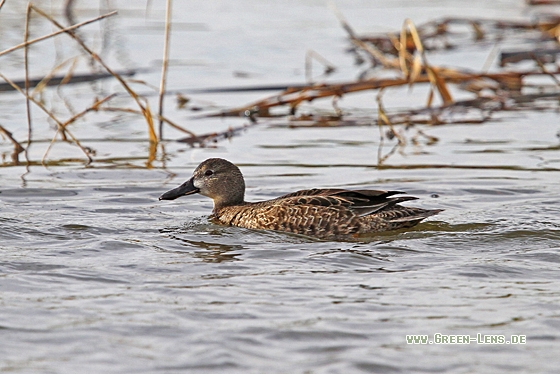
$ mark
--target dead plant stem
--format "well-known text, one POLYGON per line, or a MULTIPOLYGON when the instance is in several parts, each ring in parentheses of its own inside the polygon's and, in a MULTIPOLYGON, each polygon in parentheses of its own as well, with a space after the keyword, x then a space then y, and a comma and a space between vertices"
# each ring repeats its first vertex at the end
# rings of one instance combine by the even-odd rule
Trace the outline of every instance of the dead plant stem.
MULTIPOLYGON (((29 154, 28 150, 31 145, 32 139, 32 130, 31 107, 29 97, 29 72, 28 49, 28 44, 25 44, 24 51, 24 58, 25 80, 26 111, 27 121, 28 126, 27 141, 27 145, 24 153, 27 165, 29 165, 29 154)), ((31 3, 28 3, 26 10, 26 19, 24 35, 24 43, 28 43, 29 33, 29 26, 31 10, 31 3)))
POLYGON ((166 7, 166 18, 165 37, 163 54, 162 67, 162 72, 160 84, 159 95, 159 103, 158 116, 160 117, 159 124, 159 139, 163 141, 163 125, 164 121, 161 119, 163 115, 163 104, 165 93, 166 82, 168 62, 169 56, 169 45, 171 25, 171 18, 172 0, 167 0, 166 7))

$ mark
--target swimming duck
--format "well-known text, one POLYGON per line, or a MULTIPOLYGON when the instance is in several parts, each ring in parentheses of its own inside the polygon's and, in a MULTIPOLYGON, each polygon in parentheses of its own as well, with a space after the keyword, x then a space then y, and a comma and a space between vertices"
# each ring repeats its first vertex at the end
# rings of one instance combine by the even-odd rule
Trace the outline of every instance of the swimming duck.
POLYGON ((181 185, 161 195, 158 200, 173 200, 179 197, 198 193, 213 199, 214 207, 211 218, 218 223, 252 229, 260 229, 282 231, 322 238, 332 238, 373 233, 412 227, 428 217, 438 213, 442 210, 429 210, 398 205, 402 202, 417 199, 411 196, 393 197, 404 192, 396 191, 329 189, 317 189, 301 190, 270 200, 258 202, 248 202, 244 201, 245 185, 243 176, 239 168, 230 162, 220 158, 210 158, 201 163, 194 171, 192 177, 181 185))

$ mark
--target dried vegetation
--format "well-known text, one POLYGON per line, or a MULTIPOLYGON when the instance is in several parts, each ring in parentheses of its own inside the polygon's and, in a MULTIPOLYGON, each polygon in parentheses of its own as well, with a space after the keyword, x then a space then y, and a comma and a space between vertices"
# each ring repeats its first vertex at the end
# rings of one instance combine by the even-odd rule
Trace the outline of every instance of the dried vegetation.
MULTIPOLYGON (((24 79, 15 83, 0 72, 0 77, 5 83, 0 85, 0 91, 17 90, 27 101, 28 138, 24 141, 15 139, 10 131, 0 124, 0 134, 14 145, 11 161, 3 165, 21 165, 20 155, 24 153, 27 166, 39 162, 29 159, 26 149, 32 142, 33 130, 30 109, 33 105, 46 113, 57 128, 41 162, 45 164, 52 146, 58 141, 73 143, 82 153, 86 163, 95 162, 94 151, 74 136, 70 128, 77 120, 94 111, 126 112, 143 116, 147 129, 147 140, 150 145, 146 166, 151 166, 163 138, 163 131, 165 124, 188 135, 176 141, 195 146, 203 146, 238 135, 249 127, 266 121, 282 119, 289 127, 380 126, 381 143, 391 141, 396 143, 390 153, 384 154, 380 145, 378 159, 379 166, 397 149, 410 142, 436 143, 438 139, 417 128, 414 135, 407 137, 408 130, 419 124, 434 126, 456 123, 483 123, 491 119, 494 113, 519 108, 539 110, 543 102, 558 106, 560 97, 558 76, 560 72, 556 57, 560 52, 560 16, 548 16, 529 22, 450 18, 433 21, 417 26, 410 20, 405 20, 400 31, 383 35, 369 36, 359 35, 336 9, 335 12, 350 41, 349 53, 353 54, 361 72, 356 80, 334 83, 312 83, 311 65, 314 60, 324 66, 324 77, 337 69, 316 51, 309 51, 306 57, 307 83, 298 86, 284 87, 281 92, 238 108, 203 114, 199 117, 233 116, 247 118, 249 124, 218 133, 196 134, 174 123, 163 115, 163 98, 166 93, 166 75, 171 13, 171 1, 167 0, 165 44, 157 114, 150 107, 148 99, 135 92, 130 86, 128 78, 134 71, 115 71, 90 47, 84 42, 77 31, 82 26, 116 15, 114 11, 92 19, 65 27, 37 6, 29 4, 27 8, 26 27, 22 43, 0 52, 0 58, 19 49, 24 49, 24 79), (135 107, 119 107, 106 105, 116 96, 111 94, 103 98, 92 98, 93 104, 64 120, 43 104, 39 94, 49 86, 61 86, 75 82, 92 81, 113 77, 128 94, 135 107), (64 75, 56 74, 59 67, 41 79, 34 81, 29 78, 28 46, 62 34, 73 40, 75 44, 92 62, 103 70, 87 75, 76 75, 70 66, 64 75), (494 45, 486 66, 495 65, 491 73, 487 68, 469 69, 438 66, 429 62, 429 53, 441 50, 458 50, 477 43, 494 45), (429 85, 424 107, 389 112, 382 104, 385 91, 398 87, 412 88, 417 85, 429 85), (376 91, 376 103, 372 102, 376 115, 359 115, 341 110, 337 104, 340 98, 359 91, 376 91), (31 39, 27 30, 31 16, 38 16, 51 23, 57 31, 31 39), (300 111, 302 104, 325 98, 332 100, 333 112, 327 115, 300 111), (503 51, 498 55, 499 46, 509 38, 517 38, 532 41, 535 47, 527 50, 503 51), (454 100, 453 89, 469 92, 472 98, 465 100, 454 100), (528 77, 546 77, 537 84, 525 82, 528 77), (160 123, 157 133, 155 123, 160 123)), ((275 87, 254 87, 229 89, 211 88, 205 92, 267 90, 275 87)), ((179 105, 184 105, 189 99, 183 95, 178 95, 179 105)))

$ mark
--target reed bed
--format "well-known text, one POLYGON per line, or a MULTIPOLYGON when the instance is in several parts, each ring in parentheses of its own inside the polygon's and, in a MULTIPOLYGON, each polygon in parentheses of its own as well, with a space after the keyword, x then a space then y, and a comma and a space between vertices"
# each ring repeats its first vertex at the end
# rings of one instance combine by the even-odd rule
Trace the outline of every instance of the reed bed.
MULTIPOLYGON (((544 100, 556 105, 560 102, 560 67, 556 62, 556 55, 560 53, 560 17, 550 16, 534 22, 494 21, 490 20, 449 18, 432 21, 416 27, 410 19, 404 20, 402 29, 398 32, 375 36, 359 36, 336 8, 335 13, 347 35, 358 64, 369 62, 373 77, 334 83, 312 83, 295 87, 287 87, 281 92, 244 106, 209 114, 209 116, 245 116, 255 123, 261 118, 278 117, 278 110, 272 115, 271 109, 285 107, 284 115, 289 121, 288 127, 379 126, 381 131, 378 158, 378 167, 398 149, 410 142, 417 143, 423 138, 428 144, 435 144, 438 140, 419 129, 408 141, 395 127, 401 124, 406 131, 415 125, 480 124, 490 121, 495 112, 515 110, 521 103, 524 110, 541 110, 538 103, 544 100), (470 27, 472 35, 469 43, 499 43, 508 38, 533 38, 549 48, 538 48, 526 51, 501 52, 499 67, 510 69, 490 73, 484 70, 464 69, 436 66, 429 63, 428 52, 440 49, 452 50, 465 47, 465 39, 459 44, 453 40, 453 26, 470 27), (390 89, 415 86, 428 84, 430 88, 426 100, 426 107, 388 112, 383 105, 383 93, 390 89), (336 104, 343 96, 362 91, 377 91, 377 117, 358 117, 350 113, 343 114, 336 104), (333 115, 298 113, 301 104, 325 98, 333 99, 333 115), (451 94, 450 85, 473 94, 473 99, 456 101, 451 94), (526 77, 548 76, 550 83, 535 86, 524 83, 526 77), (533 60, 533 69, 511 70, 511 65, 524 60, 533 60), (395 141, 395 145, 387 155, 381 153, 385 139, 395 141), (396 73, 395 78, 377 78, 379 71, 396 73), (441 104, 435 105, 436 94, 441 104)), ((328 66, 329 71, 335 68, 328 66)))
MULTIPOLYGON (((323 65, 323 78, 336 71, 336 67, 315 51, 309 50, 305 57, 306 83, 290 87, 275 86, 227 88, 213 87, 198 92, 258 91, 279 88, 281 92, 242 106, 225 110, 206 112, 196 118, 236 116, 246 118, 248 124, 230 128, 225 131, 196 134, 164 116, 164 96, 171 93, 166 91, 166 84, 171 28, 172 0, 166 1, 164 49, 156 112, 151 109, 148 98, 132 89, 128 77, 135 74, 135 70, 117 70, 112 68, 80 37, 78 30, 82 27, 118 14, 112 12, 66 27, 39 7, 30 3, 27 8, 23 42, 0 52, 0 57, 18 50, 24 49, 23 80, 13 81, 0 72, 0 91, 17 90, 26 100, 28 133, 26 141, 17 140, 8 129, 0 124, 0 134, 14 145, 10 165, 21 165, 20 155, 24 152, 26 165, 38 164, 37 160, 30 160, 27 151, 33 140, 31 108, 36 107, 45 113, 57 127, 40 163, 47 166, 50 151, 57 141, 68 142, 80 150, 86 165, 96 161, 93 149, 83 144, 70 130, 77 120, 93 112, 119 112, 142 116, 146 125, 146 140, 149 144, 145 167, 151 167, 163 140, 164 126, 169 126, 188 135, 174 140, 191 146, 203 147, 242 134, 253 126, 264 123, 277 126, 280 121, 288 127, 379 126, 380 132, 380 145, 378 155, 378 166, 382 165, 393 153, 411 143, 435 144, 439 140, 418 127, 413 135, 405 137, 405 132, 417 125, 434 126, 489 122, 495 112, 515 109, 520 104, 525 110, 536 109, 543 100, 558 104, 560 98, 559 81, 560 67, 555 60, 560 51, 560 17, 550 16, 530 22, 478 19, 444 18, 416 26, 412 20, 405 19, 401 30, 383 35, 359 35, 337 9, 332 9, 348 37, 349 50, 362 70, 355 80, 340 82, 314 82, 312 71, 313 62, 323 65), (92 97, 93 104, 76 112, 68 118, 62 120, 55 110, 44 105, 39 98, 42 91, 51 86, 60 87, 74 82, 95 81, 108 78, 115 79, 129 96, 133 107, 117 107, 107 105, 117 94, 110 94, 102 98, 92 97), (28 47, 60 35, 70 38, 76 45, 100 71, 89 74, 74 74, 71 66, 63 76, 57 70, 72 64, 66 61, 41 79, 33 80, 29 78, 28 47), (484 43, 496 46, 509 38, 521 38, 538 40, 539 48, 519 51, 502 51, 497 62, 498 71, 488 72, 487 67, 499 57, 493 53, 489 56, 487 65, 480 70, 438 66, 429 62, 431 51, 462 49, 468 44, 484 43), (429 85, 425 106, 396 111, 384 108, 383 97, 387 90, 399 88, 411 88, 417 85, 429 85), (353 93, 371 91, 376 93, 376 116, 361 116, 339 109, 338 100, 353 93), (55 26, 55 32, 30 39, 29 22, 35 15, 55 26), (302 104, 328 98, 332 102, 333 112, 329 114, 311 114, 300 111, 302 104), (545 76, 550 83, 535 86, 526 83, 526 77, 545 76), (457 100, 452 96, 453 88, 469 92, 473 98, 468 100, 457 100), (457 39, 453 30, 457 27, 470 30, 470 38, 457 39), (532 69, 516 70, 514 65, 522 61, 533 61, 532 69), (384 142, 394 142, 394 146, 389 153, 382 154, 384 142), (392 77, 379 77, 389 71, 392 77)), ((178 94, 178 106, 187 104, 190 99, 183 94, 178 94)), ((71 19, 71 10, 67 9, 67 18, 71 19)), ((0 0, 0 12, 4 2, 0 0)))

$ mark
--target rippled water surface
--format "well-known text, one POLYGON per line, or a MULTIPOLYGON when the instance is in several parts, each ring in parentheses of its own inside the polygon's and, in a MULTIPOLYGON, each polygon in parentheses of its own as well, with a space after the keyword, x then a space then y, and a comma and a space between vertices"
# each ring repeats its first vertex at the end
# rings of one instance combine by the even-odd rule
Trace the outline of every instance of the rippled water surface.
MULTIPOLYGON (((557 372, 560 362, 560 140, 558 109, 508 112, 483 125, 454 125, 422 128, 440 140, 434 144, 411 144, 388 158, 385 169, 376 168, 380 133, 377 126, 295 129, 265 123, 249 128, 242 135, 208 148, 195 148, 169 141, 154 161, 149 161, 144 122, 139 117, 98 113, 73 126, 76 135, 97 152, 95 162, 87 167, 76 147, 55 144, 49 159, 65 161, 47 166, 10 166, 11 142, 0 143, 4 163, 0 170, 0 371, 19 373, 171 373, 175 372, 290 373, 478 373, 557 372), (187 179, 198 163, 209 157, 224 157, 239 165, 245 176, 248 201, 267 199, 303 188, 320 187, 398 189, 421 199, 407 204, 445 211, 412 229, 373 236, 358 242, 319 241, 293 235, 217 226, 206 219, 212 208, 211 200, 198 195, 161 203, 156 197, 187 179), (433 341, 436 333, 447 335, 526 336, 526 344, 407 344, 406 335, 425 334, 433 341)), ((334 15, 322 1, 195 1, 174 5, 175 30, 172 38, 171 89, 253 85, 304 81, 303 64, 307 49, 316 49, 340 68, 335 79, 353 79, 357 70, 345 49, 349 45, 334 15)), ((527 8, 522 1, 469 1, 418 1, 339 1, 338 7, 359 32, 397 31, 407 16, 419 23, 441 16, 461 16, 526 19, 540 9, 527 8)), ((163 10, 158 3, 146 17, 143 1, 127 6, 111 24, 113 41, 123 56, 111 57, 126 68, 158 66, 162 48, 163 10)), ((178 123, 198 133, 219 131, 245 123, 240 119, 195 119, 191 113, 177 108, 171 96, 165 109, 178 123)), ((1 93, 0 122, 19 139, 26 139, 25 104, 16 93, 1 93)), ((222 108, 245 104, 269 94, 257 93, 193 95, 192 101, 222 108)), ((35 121, 35 139, 29 157, 40 160, 55 130, 44 119, 35 121)), ((341 99, 339 107, 376 114, 375 92, 341 99)), ((8 2, 0 12, 1 23, 21 26, 25 2, 8 2)), ((488 53, 471 46, 453 63, 481 67, 488 53)), ((87 106, 93 101, 83 84, 65 88, 65 95, 87 106)), ((18 43, 22 35, 0 24, 1 50, 18 43)), ((0 57, 13 79, 23 76, 16 57, 0 57)), ((401 108, 423 91, 386 94, 401 108)), ((159 66, 135 77, 158 86, 159 66)), ((78 2, 78 18, 87 20, 100 12, 78 2)), ((36 23, 35 32, 51 31, 44 23, 36 23)), ((54 53, 48 44, 34 52, 54 53)), ((36 61, 35 72, 51 68, 36 61)), ((181 135, 168 129, 170 139, 181 135)), ((329 101, 315 105, 329 109, 329 101)))

